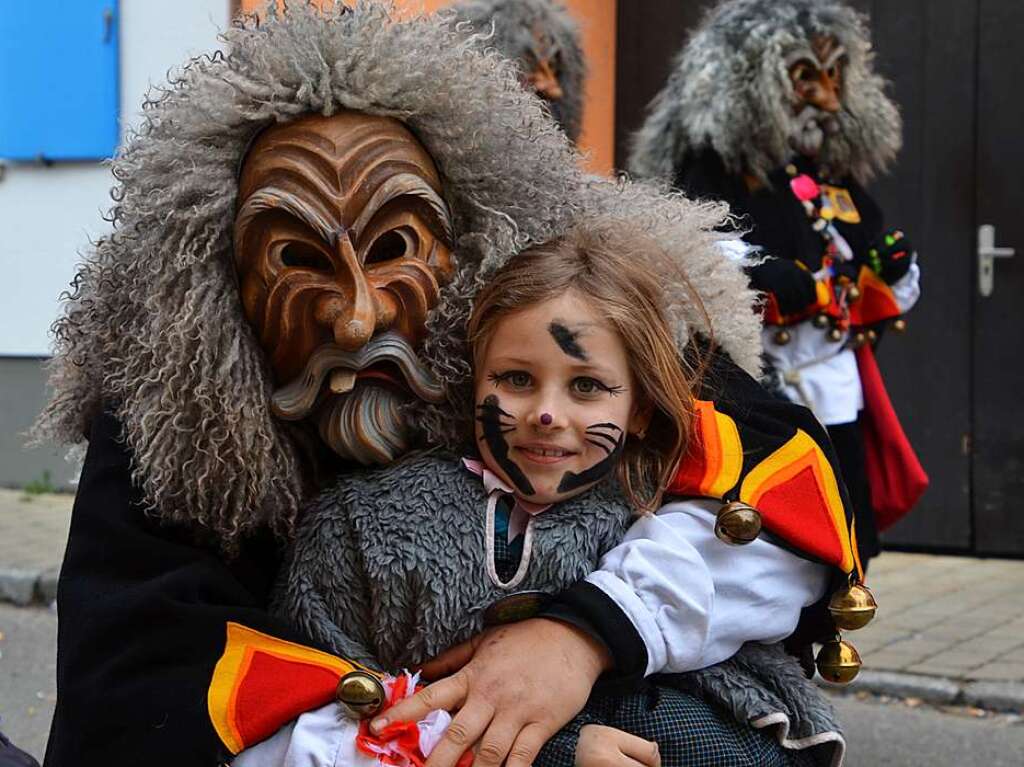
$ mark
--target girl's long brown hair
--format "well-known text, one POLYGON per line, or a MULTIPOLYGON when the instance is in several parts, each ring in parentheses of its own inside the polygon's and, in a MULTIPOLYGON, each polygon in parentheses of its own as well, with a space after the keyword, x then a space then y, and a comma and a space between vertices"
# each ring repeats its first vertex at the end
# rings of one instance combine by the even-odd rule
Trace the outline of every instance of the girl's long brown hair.
POLYGON ((666 285, 681 287, 690 301, 700 302, 676 263, 670 262, 657 244, 626 222, 599 220, 578 225, 563 237, 526 250, 514 258, 478 293, 467 329, 476 369, 498 322, 509 315, 558 296, 571 289, 590 301, 615 330, 625 346, 633 379, 638 389, 637 405, 653 406, 653 415, 644 440, 629 434, 619 469, 619 478, 628 499, 640 512, 655 511, 687 447, 693 416, 693 397, 704 363, 685 359, 676 342, 668 315, 666 285))

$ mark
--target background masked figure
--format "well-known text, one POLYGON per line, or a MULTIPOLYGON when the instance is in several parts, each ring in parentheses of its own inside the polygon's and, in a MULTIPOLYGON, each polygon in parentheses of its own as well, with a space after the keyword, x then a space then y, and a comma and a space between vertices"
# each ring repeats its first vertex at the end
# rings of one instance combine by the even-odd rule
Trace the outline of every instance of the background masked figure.
MULTIPOLYGON (((639 534, 627 545, 651 547, 697 567, 704 592, 682 582, 671 585, 703 607, 674 613, 681 624, 700 627, 706 643, 666 642, 663 611, 626 583, 632 558, 554 599, 549 620, 530 620, 505 630, 589 637, 572 646, 602 657, 622 678, 699 669, 728 657, 784 614, 776 639, 792 633, 802 607, 820 595, 829 576, 858 577, 828 442, 807 412, 764 396, 750 377, 759 366, 758 320, 734 307, 753 301, 740 268, 715 256, 723 209, 664 198, 650 189, 587 177, 565 135, 521 86, 513 66, 475 52, 480 41, 457 38, 441 19, 391 20, 386 6, 366 1, 355 10, 300 7, 225 32, 230 55, 196 59, 145 113, 147 125, 115 161, 114 231, 86 256, 56 332, 54 395, 37 428, 52 439, 89 443, 59 585, 58 703, 48 748, 47 764, 211 764, 272 733, 299 710, 327 702, 347 665, 267 614, 267 594, 301 509, 335 476, 362 463, 386 463, 416 444, 449 442, 471 410, 458 394, 470 376, 463 325, 474 295, 494 271, 524 248, 560 235, 587 211, 633 216, 683 264, 706 315, 694 303, 677 306, 681 345, 697 339, 710 322, 716 344, 712 374, 701 393, 708 424, 731 424, 733 460, 704 460, 718 446, 708 429, 671 492, 704 499, 694 513, 668 516, 712 530, 722 499, 758 504, 767 529, 826 530, 793 546, 803 559, 764 539, 728 552, 711 531, 696 544, 676 529, 668 538, 639 534), (831 484, 832 507, 800 507, 799 516, 778 522, 771 508, 795 508, 770 480, 776 455, 796 440, 831 484), (715 618, 726 599, 711 596, 724 577, 742 612, 772 605, 767 619, 715 618), (793 581, 787 612, 760 590, 793 581)), ((772 675, 793 676, 795 661, 757 655, 692 680, 695 687, 728 707, 729 675, 740 678, 757 706, 792 711, 812 689, 792 681, 792 701, 770 692, 772 675)))
POLYGON ((653 101, 646 122, 636 136, 629 165, 636 175, 665 178, 691 196, 727 200, 748 232, 744 237, 769 258, 751 270, 752 285, 765 293, 763 342, 777 388, 793 401, 807 405, 828 428, 857 512, 858 539, 862 560, 880 552, 875 515, 883 528, 908 511, 928 482, 892 410, 871 351, 884 327, 903 328, 902 316, 919 298, 917 255, 902 231, 885 228, 882 212, 862 185, 889 165, 901 146, 899 110, 884 93, 882 79, 874 73, 866 20, 842 3, 831 0, 790 0, 774 3, 734 0, 716 6, 680 52, 668 83, 653 101))
POLYGON ((578 141, 581 130, 586 67, 577 24, 565 7, 552 0, 464 0, 449 7, 455 24, 468 23, 473 31, 486 37, 480 42, 484 49, 492 49, 516 63, 524 85, 535 92, 547 105, 552 115, 573 142, 578 141))

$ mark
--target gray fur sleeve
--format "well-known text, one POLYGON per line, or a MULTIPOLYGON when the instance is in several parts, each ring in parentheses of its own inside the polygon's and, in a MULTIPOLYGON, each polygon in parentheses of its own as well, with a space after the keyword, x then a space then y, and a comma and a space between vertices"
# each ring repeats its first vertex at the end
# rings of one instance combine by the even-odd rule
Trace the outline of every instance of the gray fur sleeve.
POLYGON ((333 493, 327 493, 305 515, 277 584, 273 609, 311 637, 347 659, 373 668, 383 670, 373 651, 371 623, 371 605, 366 583, 365 570, 356 534, 333 493))

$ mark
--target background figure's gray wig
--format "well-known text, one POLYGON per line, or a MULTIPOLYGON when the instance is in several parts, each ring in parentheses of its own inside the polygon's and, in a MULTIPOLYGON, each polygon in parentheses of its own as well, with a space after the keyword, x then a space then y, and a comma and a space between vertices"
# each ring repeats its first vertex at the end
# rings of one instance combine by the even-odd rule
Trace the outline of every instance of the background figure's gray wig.
POLYGON ((789 114, 794 97, 786 65, 786 54, 819 35, 832 36, 845 47, 849 61, 843 71, 839 135, 829 135, 818 158, 837 178, 850 174, 863 183, 888 167, 900 148, 902 125, 898 109, 885 93, 885 82, 873 70, 873 58, 866 17, 837 0, 728 0, 711 10, 678 54, 668 82, 650 105, 647 119, 634 139, 628 168, 638 176, 671 179, 687 154, 711 148, 720 156, 730 173, 750 173, 765 181, 768 173, 784 164, 793 152, 788 141, 789 114))
MULTIPOLYGON (((397 117, 416 133, 438 165, 453 216, 459 272, 433 316, 430 364, 440 371, 465 369, 459 338, 472 294, 486 274, 523 248, 564 232, 590 201, 612 194, 578 170, 578 156, 537 98, 520 88, 514 68, 497 56, 482 56, 475 41, 456 36, 441 18, 393 19, 390 4, 362 0, 354 11, 338 7, 322 14, 305 3, 237 26, 223 34, 228 53, 194 59, 146 102, 144 123, 114 162, 113 233, 97 243, 80 267, 62 317, 54 325, 56 352, 51 379, 55 394, 37 422, 36 436, 79 443, 95 414, 106 405, 115 410, 134 460, 134 476, 152 513, 214 532, 229 549, 241 534, 265 522, 286 536, 312 487, 301 454, 270 411, 271 378, 264 356, 243 316, 234 268, 232 237, 239 165, 254 135, 265 126, 311 113, 331 114, 343 108, 397 117)), ((723 214, 719 208, 665 202, 684 236, 702 244, 723 214)), ((750 297, 738 270, 728 274, 709 263, 718 280, 702 298, 715 307, 715 291, 728 291, 744 314, 750 297)), ((726 344, 740 362, 756 360, 757 332, 726 344)), ((637 195, 645 206, 653 202, 638 191, 616 193, 622 205, 637 195)))
POLYGON ((558 77, 564 96, 556 102, 547 102, 553 116, 574 143, 578 140, 582 125, 586 68, 578 24, 562 5, 551 0, 464 0, 451 6, 444 13, 451 13, 456 24, 467 22, 472 31, 487 36, 480 43, 486 48, 493 48, 501 55, 516 62, 522 73, 528 74, 534 66, 533 51, 536 45, 533 31, 538 30, 545 34, 551 45, 558 50, 558 77))

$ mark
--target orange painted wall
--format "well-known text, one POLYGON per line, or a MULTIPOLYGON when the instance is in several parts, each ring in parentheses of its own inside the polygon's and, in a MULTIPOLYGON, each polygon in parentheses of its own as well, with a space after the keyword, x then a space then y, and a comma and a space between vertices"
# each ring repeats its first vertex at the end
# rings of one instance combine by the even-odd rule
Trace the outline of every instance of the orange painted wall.
MULTIPOLYGON (((582 132, 579 145, 586 155, 585 164, 588 170, 606 175, 612 171, 614 164, 614 137, 616 8, 618 0, 562 0, 580 25, 588 70, 582 132)), ((431 12, 450 4, 453 0, 396 0, 396 5, 414 10, 423 9, 431 12)), ((266 0, 233 0, 245 13, 264 6, 266 0)))

